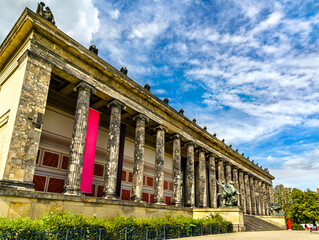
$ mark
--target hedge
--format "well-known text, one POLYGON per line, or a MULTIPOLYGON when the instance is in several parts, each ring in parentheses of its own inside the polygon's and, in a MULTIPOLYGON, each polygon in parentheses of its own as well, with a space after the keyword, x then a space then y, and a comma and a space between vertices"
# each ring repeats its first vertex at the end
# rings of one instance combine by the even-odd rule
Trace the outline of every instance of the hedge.
POLYGON ((129 227, 139 227, 172 226, 179 226, 183 227, 213 224, 219 224, 222 231, 232 229, 232 223, 224 220, 221 216, 217 214, 208 216, 204 219, 195 219, 181 215, 174 217, 170 214, 167 215, 161 218, 152 218, 148 219, 144 218, 126 217, 104 218, 100 219, 94 216, 90 217, 87 217, 83 215, 75 215, 68 211, 62 212, 55 211, 40 218, 37 219, 23 218, 12 219, 8 218, 0 218, 0 234, 9 233, 19 233, 42 232, 47 232, 67 230, 76 230, 103 229, 115 229, 129 227))

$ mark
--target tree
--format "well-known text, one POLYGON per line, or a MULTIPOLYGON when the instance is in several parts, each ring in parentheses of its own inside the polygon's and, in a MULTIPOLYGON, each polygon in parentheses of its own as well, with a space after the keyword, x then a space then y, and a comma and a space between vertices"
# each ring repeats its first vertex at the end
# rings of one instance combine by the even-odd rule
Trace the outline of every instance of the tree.
POLYGON ((309 190, 305 191, 300 190, 295 188, 293 189, 284 187, 281 183, 281 185, 277 185, 274 189, 274 193, 275 201, 282 205, 283 209, 282 211, 284 212, 287 219, 291 219, 295 223, 314 223, 319 220, 319 194, 313 192, 309 190))

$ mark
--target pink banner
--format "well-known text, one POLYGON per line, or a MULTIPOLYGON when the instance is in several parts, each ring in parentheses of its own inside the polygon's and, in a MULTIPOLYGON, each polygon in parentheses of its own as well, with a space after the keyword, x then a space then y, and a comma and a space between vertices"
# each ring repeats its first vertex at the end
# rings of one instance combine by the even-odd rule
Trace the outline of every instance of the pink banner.
POLYGON ((96 147, 97 136, 99 121, 99 112, 91 108, 89 109, 88 120, 85 149, 84 154, 83 168, 82 173, 81 184, 80 188, 82 192, 89 193, 93 192, 92 191, 92 183, 93 179, 94 163, 96 147))

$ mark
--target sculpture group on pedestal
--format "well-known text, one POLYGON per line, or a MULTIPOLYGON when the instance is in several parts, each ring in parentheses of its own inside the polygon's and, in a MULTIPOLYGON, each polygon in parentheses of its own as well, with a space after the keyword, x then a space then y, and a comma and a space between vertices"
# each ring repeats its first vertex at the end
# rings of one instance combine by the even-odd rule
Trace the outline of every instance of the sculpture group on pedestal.
POLYGON ((237 197, 234 195, 241 195, 241 193, 234 187, 234 183, 233 181, 229 181, 227 185, 225 182, 219 183, 216 179, 217 184, 223 189, 223 192, 219 193, 218 192, 217 198, 220 198, 220 202, 221 206, 239 206, 237 197), (224 202, 225 199, 225 204, 224 202))

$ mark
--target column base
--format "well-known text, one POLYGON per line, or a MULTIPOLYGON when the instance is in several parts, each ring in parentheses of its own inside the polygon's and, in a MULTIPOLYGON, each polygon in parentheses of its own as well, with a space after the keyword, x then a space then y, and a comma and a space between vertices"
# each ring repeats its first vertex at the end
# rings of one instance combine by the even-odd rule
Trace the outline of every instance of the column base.
POLYGON ((13 189, 23 190, 34 191, 34 184, 31 182, 26 182, 11 180, 0 180, 0 188, 13 189))
POLYGON ((177 207, 182 207, 182 206, 181 202, 172 202, 171 205, 177 207))
POLYGON ((119 200, 119 199, 116 195, 116 193, 104 193, 103 196, 104 199, 111 200, 119 200))
POLYGON ((80 189, 69 188, 65 188, 63 192, 64 195, 77 196, 84 196, 84 195, 81 191, 80 189))
POLYGON ((186 204, 186 207, 195 208, 195 204, 186 204))
POLYGON ((133 196, 129 199, 131 199, 131 201, 139 203, 146 203, 145 200, 144 202, 142 197, 133 196))
POLYGON ((166 205, 164 202, 164 200, 160 200, 154 199, 154 204, 161 205, 166 205))

